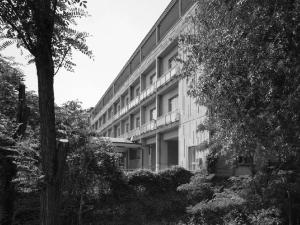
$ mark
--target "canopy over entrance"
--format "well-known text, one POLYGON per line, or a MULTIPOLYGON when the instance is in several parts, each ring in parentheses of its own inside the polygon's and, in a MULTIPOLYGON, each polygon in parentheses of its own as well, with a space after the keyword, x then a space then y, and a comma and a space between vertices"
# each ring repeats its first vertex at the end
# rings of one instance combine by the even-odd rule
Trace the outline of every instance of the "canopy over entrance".
POLYGON ((125 151, 127 151, 127 149, 141 148, 143 146, 139 143, 137 143, 124 138, 118 138, 106 137, 102 137, 101 139, 112 143, 112 144, 118 152, 125 151))

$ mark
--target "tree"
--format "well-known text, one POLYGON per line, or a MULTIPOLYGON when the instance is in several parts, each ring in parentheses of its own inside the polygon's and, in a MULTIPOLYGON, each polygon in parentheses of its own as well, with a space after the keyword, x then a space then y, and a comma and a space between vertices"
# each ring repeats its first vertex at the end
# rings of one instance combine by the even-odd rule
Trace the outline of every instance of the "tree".
POLYGON ((71 61, 72 55, 72 49, 76 49, 91 57, 92 55, 85 43, 87 34, 83 32, 78 32, 71 27, 76 24, 75 17, 82 17, 86 15, 84 9, 86 6, 86 1, 76 0, 65 0, 61 1, 53 0, 4 0, 0 2, 0 23, 1 37, 3 41, 2 48, 6 47, 14 43, 19 47, 27 49, 33 57, 37 70, 40 120, 40 138, 41 148, 42 168, 45 178, 45 186, 41 192, 41 224, 48 225, 59 225, 60 186, 62 180, 61 171, 57 170, 64 167, 57 164, 65 161, 58 158, 59 153, 56 147, 55 116, 54 107, 54 94, 53 85, 55 73, 63 66, 70 71, 74 65, 71 61))
MULTIPOLYGON (((259 160, 276 160, 280 166, 287 166, 291 160, 299 163, 300 129, 300 58, 299 54, 300 50, 299 28, 300 18, 300 0, 261 1, 235 0, 224 1, 218 0, 199 0, 199 7, 189 21, 190 22, 191 32, 181 35, 181 47, 186 58, 183 59, 182 74, 195 80, 191 85, 190 94, 196 98, 200 104, 207 106, 209 110, 208 121, 199 129, 207 129, 211 131, 210 149, 217 154, 227 154, 233 162, 239 157, 249 157, 255 159, 257 164, 259 160)), ((254 163, 252 172, 255 172, 254 163)))

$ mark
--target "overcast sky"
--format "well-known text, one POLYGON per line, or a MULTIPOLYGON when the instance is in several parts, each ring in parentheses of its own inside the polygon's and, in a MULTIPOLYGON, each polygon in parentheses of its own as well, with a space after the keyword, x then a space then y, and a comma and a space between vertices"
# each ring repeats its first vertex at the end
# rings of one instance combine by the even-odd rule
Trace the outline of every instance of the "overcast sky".
MULTIPOLYGON (((75 73, 70 73, 62 70, 55 76, 55 102, 60 105, 64 102, 77 99, 83 102, 85 108, 90 107, 95 105, 130 57, 161 14, 170 2, 172 0, 88 0, 88 9, 90 17, 81 21, 79 25, 79 30, 86 31, 93 36, 88 40, 88 44, 95 56, 94 62, 78 52, 74 56, 74 61, 77 65, 75 69, 75 73)), ((34 65, 20 67, 26 75, 26 84, 29 90, 35 90, 37 93, 37 83, 35 67, 34 65)), ((8 50, 8 54, 16 56, 15 50, 8 50)), ((25 64, 24 56, 16 58, 25 64)))

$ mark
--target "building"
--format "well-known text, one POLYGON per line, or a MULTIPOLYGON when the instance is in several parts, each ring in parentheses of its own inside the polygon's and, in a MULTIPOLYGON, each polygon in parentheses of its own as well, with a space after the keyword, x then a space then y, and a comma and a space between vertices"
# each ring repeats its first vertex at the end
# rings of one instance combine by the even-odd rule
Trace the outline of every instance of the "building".
POLYGON ((206 108, 195 104, 195 100, 187 95, 188 87, 190 80, 178 78, 179 66, 175 58, 181 54, 178 48, 178 36, 186 28, 185 18, 195 9, 196 5, 193 0, 173 0, 168 6, 141 43, 92 111, 90 121, 91 127, 105 137, 110 137, 114 140, 127 139, 126 145, 129 139, 132 143, 140 143, 124 149, 120 152, 124 155, 124 168, 129 169, 145 168, 158 171, 178 164, 190 170, 197 170, 204 166, 206 153, 200 150, 198 146, 209 138, 207 132, 197 132, 198 125, 206 118, 206 108))

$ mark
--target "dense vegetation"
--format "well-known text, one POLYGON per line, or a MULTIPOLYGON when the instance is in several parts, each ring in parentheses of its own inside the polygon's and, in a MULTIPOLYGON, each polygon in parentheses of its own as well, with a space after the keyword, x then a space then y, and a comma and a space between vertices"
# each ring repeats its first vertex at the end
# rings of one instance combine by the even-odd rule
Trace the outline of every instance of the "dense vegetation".
MULTIPOLYGON (((156 173, 144 169, 126 174, 116 166, 119 158, 109 143, 101 141, 96 134, 88 129, 88 110, 82 109, 79 101, 70 101, 59 107, 53 106, 56 119, 53 133, 58 143, 54 151, 59 153, 58 161, 66 161, 58 171, 62 171, 57 187, 61 194, 61 211, 56 219, 63 224, 70 225, 96 224, 103 225, 134 224, 219 225, 223 224, 240 225, 298 225, 300 221, 300 83, 300 0, 279 0, 275 1, 259 0, 198 0, 199 6, 194 15, 187 20, 187 32, 180 37, 180 57, 182 77, 192 81, 189 94, 197 99, 197 103, 208 107, 207 121, 199 126, 199 130, 210 130, 210 142, 202 145, 209 150, 207 169, 194 174, 182 168, 177 167, 156 173), (252 173, 247 176, 221 178, 214 174, 216 163, 220 157, 226 157, 231 165, 237 165, 239 159, 247 159, 252 173)), ((23 76, 14 63, 0 56, 0 223, 4 225, 33 225, 43 223, 43 202, 40 202, 40 195, 49 183, 41 166, 43 150, 40 139, 40 120, 43 115, 39 113, 39 99, 34 93, 26 91, 23 83, 23 76)), ((54 48, 62 57, 67 49, 55 42, 54 48)), ((68 13, 63 15, 66 23, 70 18, 68 13)), ((23 23, 30 21, 30 15, 24 14, 26 18, 23 23)), ((80 4, 81 0, 68 3, 80 4)), ((85 35, 79 37, 84 43, 85 35)), ((19 10, 27 9, 23 4, 19 10)), ((2 4, 12 2, 3 0, 2 4)), ((58 7, 67 7, 65 3, 58 7)), ((32 39, 25 39, 23 44, 32 39)))
MULTIPOLYGON (((283 0, 273 1, 261 0, 257 1, 237 0, 224 1, 220 0, 198 0, 199 6, 195 13, 189 20, 189 32, 182 35, 180 44, 183 54, 180 60, 183 64, 182 69, 182 75, 192 80, 189 94, 197 99, 198 103, 208 107, 208 114, 207 121, 200 126, 199 130, 209 130, 211 135, 210 142, 206 145, 210 151, 209 158, 209 171, 219 157, 226 157, 233 166, 238 164, 239 159, 246 160, 251 169, 253 177, 239 180, 239 184, 234 183, 223 187, 224 190, 215 192, 213 197, 203 200, 188 210, 195 216, 195 224, 299 224, 299 213, 300 143, 300 88, 300 38, 300 0, 283 0)), ((208 187, 204 184, 205 192, 208 187)))

